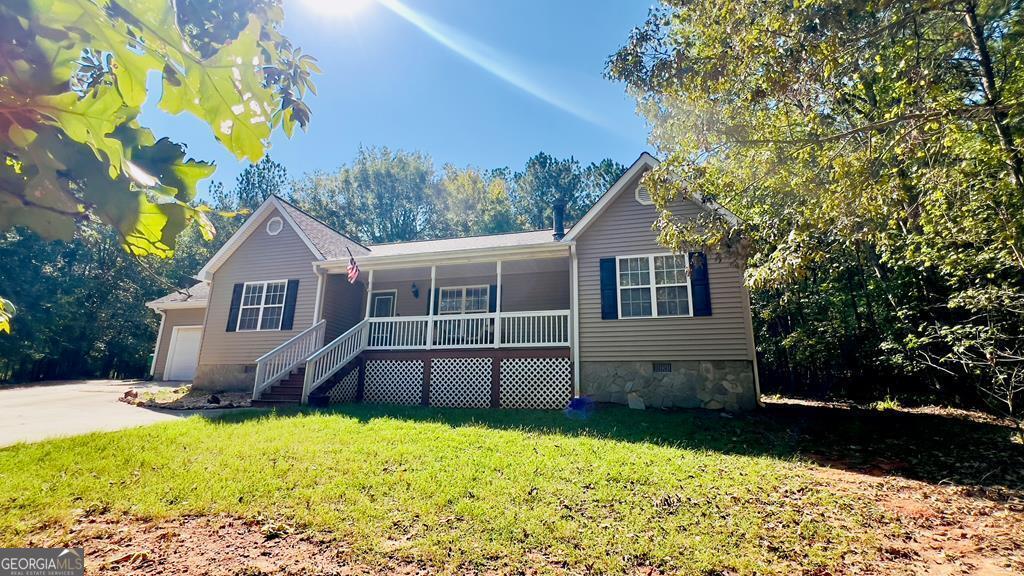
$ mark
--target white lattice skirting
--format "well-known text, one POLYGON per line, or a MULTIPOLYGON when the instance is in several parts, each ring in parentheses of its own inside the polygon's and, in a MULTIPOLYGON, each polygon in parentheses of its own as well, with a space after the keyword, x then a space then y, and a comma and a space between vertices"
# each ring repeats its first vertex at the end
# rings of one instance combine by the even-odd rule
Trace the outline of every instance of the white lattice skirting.
MULTIPOLYGON (((429 402, 432 406, 485 408, 491 406, 491 379, 493 362, 499 362, 500 391, 499 404, 502 408, 543 409, 563 409, 573 396, 571 359, 562 357, 538 358, 529 357, 496 359, 489 357, 464 357, 460 358, 432 358, 430 366, 429 402)), ((370 359, 365 364, 364 402, 412 405, 420 405, 423 392, 425 360, 404 360, 370 359)), ((330 393, 331 402, 351 401, 356 397, 357 371, 352 371, 330 393)))
POLYGON ((364 400, 369 403, 377 403, 415 405, 420 403, 422 391, 424 372, 424 362, 420 360, 368 360, 365 365, 364 400))
POLYGON ((567 406, 572 396, 572 376, 571 363, 568 358, 511 358, 502 360, 500 368, 501 389, 500 398, 500 407, 507 408, 561 409, 567 406))
POLYGON ((352 370, 339 382, 331 389, 328 395, 330 403, 347 403, 354 402, 357 396, 357 392, 359 371, 358 368, 352 370))
POLYGON ((435 358, 431 362, 430 404, 434 406, 457 407, 478 407, 483 408, 490 407, 492 358, 435 358))

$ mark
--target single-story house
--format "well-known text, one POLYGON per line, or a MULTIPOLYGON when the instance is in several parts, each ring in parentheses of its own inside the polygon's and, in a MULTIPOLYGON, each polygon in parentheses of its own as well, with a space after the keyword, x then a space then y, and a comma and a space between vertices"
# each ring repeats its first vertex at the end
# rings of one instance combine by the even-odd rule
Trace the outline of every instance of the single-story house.
MULTIPOLYGON (((254 400, 265 403, 365 401, 447 406, 562 408, 574 397, 654 407, 699 407, 734 410, 751 409, 759 400, 758 380, 749 298, 742 281, 742 270, 729 260, 700 252, 674 254, 658 244, 652 226, 657 213, 639 178, 658 162, 645 152, 576 224, 564 231, 557 207, 553 229, 462 238, 364 245, 335 230, 278 197, 269 197, 197 274, 198 283, 184 294, 175 293, 147 304, 162 317, 152 368, 154 378, 192 380, 195 389, 251 391, 254 400), (350 283, 350 253, 360 271, 350 283)), ((712 208, 735 218, 717 204, 678 200, 673 213, 684 218, 712 208)))

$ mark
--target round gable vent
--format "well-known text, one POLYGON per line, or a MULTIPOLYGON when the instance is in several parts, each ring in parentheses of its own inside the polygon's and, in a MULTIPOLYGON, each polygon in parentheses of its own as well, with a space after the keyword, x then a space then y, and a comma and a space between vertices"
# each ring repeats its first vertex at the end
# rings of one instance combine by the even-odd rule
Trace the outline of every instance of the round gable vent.
POLYGON ((635 190, 635 198, 638 203, 645 205, 652 205, 653 201, 650 195, 649 191, 646 186, 642 185, 638 185, 635 190))
POLYGON ((283 228, 283 222, 281 218, 276 216, 270 219, 269 219, 266 226, 266 230, 269 235, 274 236, 280 233, 283 228))

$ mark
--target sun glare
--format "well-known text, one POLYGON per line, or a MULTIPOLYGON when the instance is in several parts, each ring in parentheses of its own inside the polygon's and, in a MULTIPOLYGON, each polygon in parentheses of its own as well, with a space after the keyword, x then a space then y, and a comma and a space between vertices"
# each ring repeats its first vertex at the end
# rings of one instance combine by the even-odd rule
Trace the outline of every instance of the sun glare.
POLYGON ((300 0, 306 7, 317 14, 330 17, 353 18, 363 12, 373 4, 376 0, 300 0))

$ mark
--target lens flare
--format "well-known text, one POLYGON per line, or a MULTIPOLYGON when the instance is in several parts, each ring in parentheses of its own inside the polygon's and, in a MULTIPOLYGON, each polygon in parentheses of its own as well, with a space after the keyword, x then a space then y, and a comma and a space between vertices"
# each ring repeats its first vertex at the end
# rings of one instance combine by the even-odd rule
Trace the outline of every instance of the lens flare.
POLYGON ((302 3, 311 11, 324 16, 351 19, 359 15, 373 4, 375 0, 301 0, 302 3))
POLYGON ((491 74, 521 90, 553 106, 587 122, 599 126, 604 126, 603 122, 588 111, 542 85, 514 65, 511 58, 498 52, 490 47, 410 8, 398 0, 374 0, 411 24, 445 47, 491 74))

